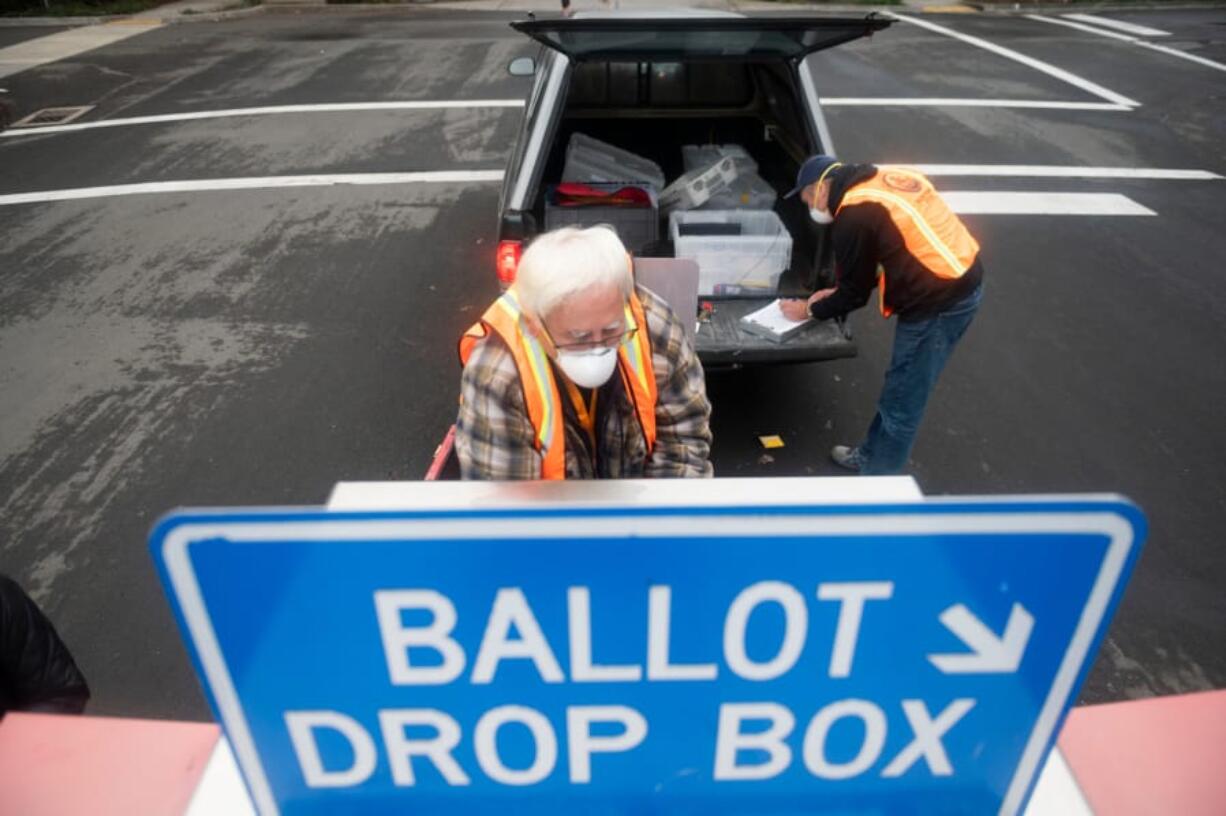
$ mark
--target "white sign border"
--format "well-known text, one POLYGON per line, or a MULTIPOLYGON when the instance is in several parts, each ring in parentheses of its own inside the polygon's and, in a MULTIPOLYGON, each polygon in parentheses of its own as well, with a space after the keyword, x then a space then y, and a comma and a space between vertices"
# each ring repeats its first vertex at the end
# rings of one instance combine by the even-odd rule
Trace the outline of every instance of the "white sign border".
MULTIPOLYGON (((1089 596, 998 812, 1014 816, 1035 780, 1037 771, 1136 543, 1133 524, 1100 497, 1039 503, 1019 502, 1013 510, 1008 500, 972 499, 970 503, 1000 503, 1001 512, 943 512, 932 508, 956 503, 958 499, 886 509, 882 514, 865 514, 866 506, 813 508, 745 507, 712 513, 709 508, 672 507, 611 511, 558 508, 454 514, 333 513, 296 509, 242 512, 253 520, 226 520, 234 511, 211 519, 184 511, 185 519, 169 518, 161 523, 160 555, 198 659, 260 814, 279 813, 207 610, 189 554, 192 542, 219 538, 242 543, 295 540, 365 541, 484 538, 519 539, 631 536, 695 538, 762 536, 765 524, 778 537, 1028 533, 1098 534, 1108 536, 1110 543, 1089 596), (280 513, 263 520, 254 520, 261 512, 280 513)), ((1122 509, 1124 500, 1108 500, 1122 509)))

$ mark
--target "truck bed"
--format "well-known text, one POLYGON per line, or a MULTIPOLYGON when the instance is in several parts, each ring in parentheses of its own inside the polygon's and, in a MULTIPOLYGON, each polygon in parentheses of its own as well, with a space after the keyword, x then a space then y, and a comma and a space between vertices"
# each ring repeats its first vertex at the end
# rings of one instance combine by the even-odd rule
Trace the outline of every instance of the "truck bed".
MULTIPOLYGON (((660 164, 667 180, 674 180, 683 173, 682 146, 686 144, 739 144, 758 162, 758 174, 781 194, 790 188, 795 178, 796 164, 777 141, 768 142, 763 139, 764 121, 750 114, 732 117, 620 118, 588 118, 568 116, 560 123, 543 177, 553 182, 561 178, 567 146, 572 134, 578 132, 607 142, 660 164)), ((818 234, 802 203, 779 199, 774 208, 792 237, 791 267, 781 291, 813 291, 820 282, 817 274, 818 234)), ((542 184, 535 201, 534 211, 538 224, 544 224, 544 198, 548 182, 542 184)), ((667 236, 667 218, 662 216, 659 233, 662 239, 667 236)))

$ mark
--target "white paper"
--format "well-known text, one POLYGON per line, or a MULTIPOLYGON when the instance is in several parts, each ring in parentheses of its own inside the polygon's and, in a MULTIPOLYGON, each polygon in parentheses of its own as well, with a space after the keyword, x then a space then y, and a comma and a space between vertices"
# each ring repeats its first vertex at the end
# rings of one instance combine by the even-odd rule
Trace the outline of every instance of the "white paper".
POLYGON ((813 318, 807 317, 799 321, 791 320, 783 314, 780 306, 781 300, 777 299, 761 309, 744 316, 742 320, 751 322, 777 335, 782 336, 811 322, 813 318))

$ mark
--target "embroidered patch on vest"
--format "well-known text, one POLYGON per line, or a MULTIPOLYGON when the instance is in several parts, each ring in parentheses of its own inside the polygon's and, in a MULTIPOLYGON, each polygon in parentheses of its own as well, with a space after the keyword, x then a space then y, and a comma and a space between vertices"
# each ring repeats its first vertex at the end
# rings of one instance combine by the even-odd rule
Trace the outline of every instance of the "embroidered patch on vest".
POLYGON ((888 186, 894 189, 907 193, 917 193, 922 189, 919 181, 912 177, 901 173, 893 172, 886 172, 882 177, 883 182, 888 186))

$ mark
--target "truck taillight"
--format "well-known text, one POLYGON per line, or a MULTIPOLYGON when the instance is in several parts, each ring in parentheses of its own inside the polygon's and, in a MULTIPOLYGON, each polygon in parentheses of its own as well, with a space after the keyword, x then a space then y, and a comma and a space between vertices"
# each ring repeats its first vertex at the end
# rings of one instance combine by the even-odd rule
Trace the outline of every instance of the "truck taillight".
POLYGON ((514 282, 522 250, 522 242, 513 240, 504 240, 499 242, 496 254, 496 270, 499 281, 506 286, 514 282))

